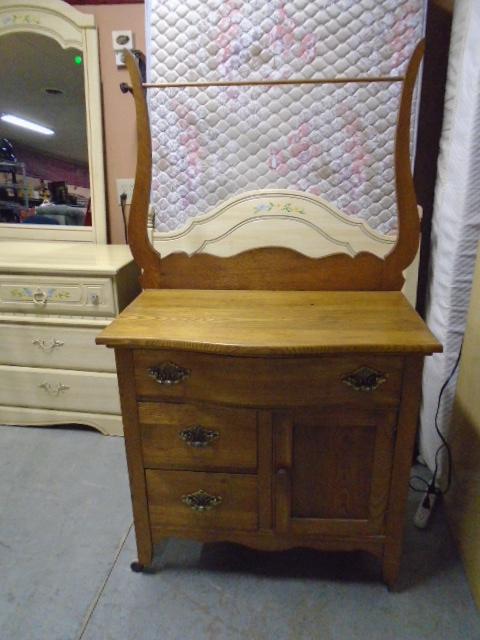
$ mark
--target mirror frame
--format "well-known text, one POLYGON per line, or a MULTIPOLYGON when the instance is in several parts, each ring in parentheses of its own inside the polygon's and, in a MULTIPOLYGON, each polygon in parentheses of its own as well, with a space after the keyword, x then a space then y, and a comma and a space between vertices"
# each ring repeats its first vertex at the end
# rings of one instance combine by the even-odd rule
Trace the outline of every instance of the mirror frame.
POLYGON ((64 49, 74 47, 82 50, 85 88, 86 126, 91 197, 92 226, 73 226, 25 225, 4 223, 0 224, 0 239, 77 241, 99 243, 107 243, 102 113, 101 106, 101 86, 98 41, 98 36, 94 16, 82 13, 61 0, 3 0, 0 9, 0 36, 23 32, 29 32, 54 38, 64 49))

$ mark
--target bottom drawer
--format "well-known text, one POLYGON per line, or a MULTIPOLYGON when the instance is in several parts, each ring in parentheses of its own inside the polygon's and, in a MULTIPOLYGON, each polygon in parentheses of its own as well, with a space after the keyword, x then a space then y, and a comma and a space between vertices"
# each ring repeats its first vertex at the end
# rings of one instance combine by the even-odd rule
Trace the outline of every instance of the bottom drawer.
POLYGON ((0 405, 27 407, 96 413, 120 414, 119 392, 116 373, 109 373, 93 372, 8 366, 1 365, 0 370, 0 405))
POLYGON ((146 473, 146 479, 151 528, 171 527, 178 528, 186 527, 195 528, 245 530, 256 530, 258 522, 257 507, 257 476, 215 473, 168 471, 149 470, 146 473))

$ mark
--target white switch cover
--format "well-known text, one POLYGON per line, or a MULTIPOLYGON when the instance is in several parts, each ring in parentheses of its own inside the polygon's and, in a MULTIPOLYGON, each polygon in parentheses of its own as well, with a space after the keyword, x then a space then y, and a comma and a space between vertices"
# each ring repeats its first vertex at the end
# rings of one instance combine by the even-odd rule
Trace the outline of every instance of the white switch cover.
POLYGON ((112 43, 114 51, 120 51, 124 49, 128 49, 130 50, 134 48, 133 35, 132 30, 119 30, 117 31, 112 31, 112 43))
POLYGON ((120 205, 120 197, 122 193, 126 193, 127 197, 126 204, 131 204, 132 197, 133 193, 134 183, 134 178, 117 178, 116 182, 117 186, 117 200, 120 205))

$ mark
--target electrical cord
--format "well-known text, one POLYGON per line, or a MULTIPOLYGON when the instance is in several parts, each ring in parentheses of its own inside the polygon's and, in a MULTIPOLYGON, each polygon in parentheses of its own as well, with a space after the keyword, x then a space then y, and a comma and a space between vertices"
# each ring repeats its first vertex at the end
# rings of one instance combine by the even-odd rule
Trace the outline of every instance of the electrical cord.
POLYGON ((460 362, 463 346, 463 340, 458 355, 455 364, 447 378, 443 384, 439 393, 434 422, 436 432, 442 443, 437 449, 435 456, 435 468, 430 482, 419 476, 412 476, 410 480, 410 487, 414 492, 427 493, 425 500, 428 500, 429 494, 437 495, 445 495, 450 489, 453 471, 453 463, 451 449, 445 437, 441 431, 438 424, 438 418, 443 395, 448 385, 454 376, 460 362), (447 484, 445 489, 440 489, 437 485, 437 478, 439 469, 440 453, 445 450, 446 451, 447 461, 447 484), (426 487, 422 489, 414 486, 411 482, 415 480, 421 481, 426 487))
POLYGON ((438 417, 440 409, 441 400, 444 392, 454 375, 458 367, 461 357, 463 346, 463 340, 454 366, 448 377, 444 383, 440 391, 434 422, 436 431, 442 443, 435 453, 435 467, 432 479, 430 484, 437 495, 444 495, 449 491, 451 484, 453 469, 453 463, 451 449, 445 437, 442 433, 438 425, 438 417), (442 490, 438 488, 436 483, 439 467, 439 455, 445 449, 447 456, 447 484, 446 488, 442 490))
POLYGON ((122 214, 124 228, 125 240, 128 244, 128 230, 126 212, 126 207, 127 195, 124 191, 120 196, 120 203, 122 214))

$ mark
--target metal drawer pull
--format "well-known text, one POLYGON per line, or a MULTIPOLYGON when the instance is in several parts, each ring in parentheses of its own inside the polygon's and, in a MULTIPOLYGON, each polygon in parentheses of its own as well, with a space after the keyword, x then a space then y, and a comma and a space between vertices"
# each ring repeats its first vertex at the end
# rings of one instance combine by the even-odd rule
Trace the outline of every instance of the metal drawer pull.
POLYGON ((44 340, 39 338, 35 338, 37 339, 32 340, 32 344, 37 346, 45 352, 52 351, 54 348, 64 346, 64 342, 53 338, 49 341, 44 340))
POLYGON ((49 395, 54 396, 59 396, 63 392, 71 388, 70 387, 61 383, 56 384, 52 384, 47 382, 45 382, 38 385, 40 389, 41 388, 45 389, 49 395))
POLYGON ((34 303, 38 305, 46 305, 48 296, 46 292, 39 289, 38 289, 33 292, 32 297, 34 303))
POLYGON ((201 489, 193 493, 182 496, 182 502, 194 511, 199 512, 203 512, 208 511, 218 506, 222 503, 222 497, 211 495, 201 489))
POLYGON ((368 367, 362 367, 357 370, 344 376, 342 380, 343 383, 351 387, 357 391, 366 392, 370 392, 375 390, 382 384, 386 382, 387 378, 387 374, 375 370, 368 367))
POLYGON ((215 431, 206 429, 200 425, 194 425, 196 426, 189 427, 179 432, 179 437, 189 446, 193 448, 207 448, 214 440, 218 439, 220 435, 218 431, 215 431))
POLYGON ((154 378, 156 382, 162 385, 167 385, 178 384, 190 375, 190 370, 182 367, 171 362, 165 362, 156 367, 151 367, 148 371, 150 376, 154 378))

